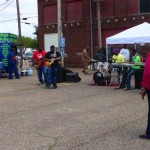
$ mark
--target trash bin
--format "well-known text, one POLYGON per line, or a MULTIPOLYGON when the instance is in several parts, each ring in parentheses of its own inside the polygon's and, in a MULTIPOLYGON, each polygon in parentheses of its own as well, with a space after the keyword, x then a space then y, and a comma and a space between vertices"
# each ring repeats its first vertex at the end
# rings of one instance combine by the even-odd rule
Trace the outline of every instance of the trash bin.
POLYGON ((135 88, 137 89, 141 89, 141 83, 143 75, 144 70, 143 69, 139 69, 135 74, 135 88))

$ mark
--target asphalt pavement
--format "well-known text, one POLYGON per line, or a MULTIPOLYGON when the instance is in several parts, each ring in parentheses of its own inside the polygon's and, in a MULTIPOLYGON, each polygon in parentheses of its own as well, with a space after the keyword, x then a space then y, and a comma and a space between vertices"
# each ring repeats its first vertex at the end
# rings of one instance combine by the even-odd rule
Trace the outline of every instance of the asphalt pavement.
POLYGON ((138 138, 138 135, 145 132, 147 119, 147 98, 143 101, 139 94, 140 90, 134 89, 128 91, 122 90, 116 90, 111 86, 97 86, 91 85, 94 71, 87 75, 82 73, 80 68, 71 68, 71 70, 78 73, 82 80, 77 83, 59 83, 57 89, 44 89, 44 85, 39 86, 36 74, 36 72, 31 76, 25 76, 18 80, 17 79, 9 80, 4 78, 0 80, 0 146, 0 150, 150 150, 150 140, 142 140, 138 138))

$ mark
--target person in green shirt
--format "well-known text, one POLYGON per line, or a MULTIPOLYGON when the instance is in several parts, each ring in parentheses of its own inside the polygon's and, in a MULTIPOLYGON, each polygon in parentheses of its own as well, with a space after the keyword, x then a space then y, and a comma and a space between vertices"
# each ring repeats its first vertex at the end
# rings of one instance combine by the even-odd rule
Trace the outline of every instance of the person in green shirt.
MULTIPOLYGON (((123 89, 127 90, 130 90, 131 88, 131 79, 132 75, 134 75, 140 68, 140 66, 136 65, 132 65, 134 66, 130 66, 132 67, 125 73, 126 77, 125 88, 123 89)), ((141 58, 140 57, 137 53, 136 49, 131 49, 132 59, 131 63, 135 63, 133 64, 138 63, 142 62, 141 61, 141 58)))

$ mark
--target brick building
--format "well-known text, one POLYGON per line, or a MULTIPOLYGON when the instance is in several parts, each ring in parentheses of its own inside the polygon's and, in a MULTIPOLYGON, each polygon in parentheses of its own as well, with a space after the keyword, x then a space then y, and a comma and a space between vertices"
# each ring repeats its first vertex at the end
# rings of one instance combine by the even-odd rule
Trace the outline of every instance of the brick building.
MULTIPOLYGON (((84 47, 89 46, 92 48, 90 52, 94 56, 99 46, 98 43, 98 29, 97 0, 61 0, 62 2, 61 7, 62 5, 62 27, 63 35, 66 41, 65 51, 67 54, 67 58, 65 58, 65 64, 68 66, 79 66, 81 61, 81 52, 84 47)), ((150 0, 100 0, 101 34, 102 46, 105 46, 106 37, 113 35, 131 27, 144 22, 150 22, 150 0)), ((50 44, 58 45, 57 32, 57 0, 38 0, 39 29, 39 43, 44 46, 46 50, 50 50, 49 49, 50 44)))

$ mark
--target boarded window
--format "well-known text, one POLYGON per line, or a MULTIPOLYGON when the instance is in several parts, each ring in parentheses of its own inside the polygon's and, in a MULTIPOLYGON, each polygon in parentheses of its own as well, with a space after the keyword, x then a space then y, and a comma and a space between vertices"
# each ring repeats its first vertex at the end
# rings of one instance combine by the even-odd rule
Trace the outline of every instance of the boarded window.
POLYGON ((82 1, 76 1, 78 2, 73 2, 67 3, 67 21, 84 20, 83 19, 83 5, 82 1))
POLYGON ((140 13, 145 13, 150 12, 150 0, 140 0, 140 13))
POLYGON ((57 23, 57 6, 55 5, 49 5, 51 6, 46 6, 42 9, 44 9, 44 19, 43 17, 44 21, 44 25, 45 24, 57 23))

